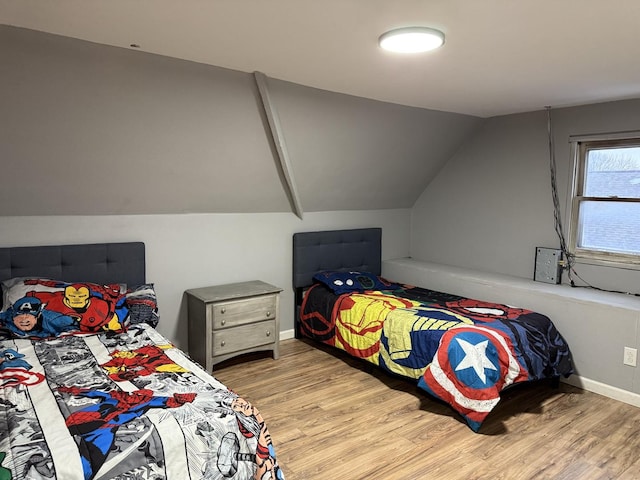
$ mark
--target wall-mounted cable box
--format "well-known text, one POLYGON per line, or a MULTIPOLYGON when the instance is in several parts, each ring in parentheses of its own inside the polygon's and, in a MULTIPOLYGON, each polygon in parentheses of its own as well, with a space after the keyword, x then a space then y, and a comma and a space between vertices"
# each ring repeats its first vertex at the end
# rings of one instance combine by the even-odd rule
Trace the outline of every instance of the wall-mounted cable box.
POLYGON ((561 267, 560 263, 562 259, 562 251, 559 249, 546 248, 537 246, 536 251, 535 261, 534 280, 547 283, 559 284, 561 280, 561 267))

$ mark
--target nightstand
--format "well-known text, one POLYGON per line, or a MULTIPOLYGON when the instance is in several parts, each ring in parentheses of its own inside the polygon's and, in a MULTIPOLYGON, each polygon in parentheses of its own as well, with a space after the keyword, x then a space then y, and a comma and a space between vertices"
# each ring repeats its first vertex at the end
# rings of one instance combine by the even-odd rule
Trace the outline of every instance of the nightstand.
POLYGON ((258 280, 246 282, 220 285, 187 290, 188 316, 188 345, 189 355, 210 372, 215 364, 244 353, 265 350, 272 350, 274 359, 278 359, 279 329, 279 294, 283 289, 258 280))

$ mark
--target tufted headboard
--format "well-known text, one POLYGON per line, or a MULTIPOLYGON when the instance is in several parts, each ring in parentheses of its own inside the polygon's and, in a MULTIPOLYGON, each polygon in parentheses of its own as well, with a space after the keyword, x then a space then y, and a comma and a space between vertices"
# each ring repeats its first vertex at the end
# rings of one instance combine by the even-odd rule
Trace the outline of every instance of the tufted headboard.
POLYGON ((368 228, 364 229, 337 230, 294 233, 293 238, 293 282, 294 288, 306 287, 312 284, 312 277, 317 272, 325 270, 356 270, 367 271, 380 276, 381 270, 381 228, 368 228))
POLYGON ((145 284, 145 246, 143 242, 125 242, 123 243, 107 243, 49 246, 35 246, 0 248, 0 281, 15 277, 36 277, 67 281, 84 281, 102 284, 115 283, 125 283, 130 286, 145 284))
POLYGON ((313 283, 312 277, 315 273, 325 270, 339 270, 346 271, 350 270, 365 271, 381 275, 381 251, 382 229, 378 228, 356 229, 306 232, 294 233, 293 238, 293 284, 295 292, 295 330, 298 337, 298 328, 299 308, 302 302, 303 293, 304 289, 313 283))

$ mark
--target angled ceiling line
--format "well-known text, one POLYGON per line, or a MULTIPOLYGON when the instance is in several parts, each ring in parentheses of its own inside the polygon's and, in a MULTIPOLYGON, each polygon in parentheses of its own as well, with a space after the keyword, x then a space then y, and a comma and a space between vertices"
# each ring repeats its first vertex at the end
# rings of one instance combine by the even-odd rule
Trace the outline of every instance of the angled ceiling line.
POLYGON ((262 104, 270 129, 271 136, 278 155, 278 160, 284 176, 288 195, 291 201, 294 212, 300 219, 303 219, 303 211, 297 190, 292 168, 278 115, 269 93, 266 75, 257 71, 253 74, 259 92, 262 104))

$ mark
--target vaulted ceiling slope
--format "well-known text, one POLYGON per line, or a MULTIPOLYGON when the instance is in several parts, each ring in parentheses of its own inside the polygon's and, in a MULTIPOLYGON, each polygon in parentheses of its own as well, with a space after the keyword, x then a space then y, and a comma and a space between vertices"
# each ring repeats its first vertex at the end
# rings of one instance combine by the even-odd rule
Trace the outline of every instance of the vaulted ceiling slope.
MULTIPOLYGON (((0 89, 3 93, 3 114, 0 118, 0 154, 5 174, 0 196, 0 215, 85 215, 236 212, 291 212, 292 208, 253 74, 4 25, 0 27, 0 62, 3 66, 0 89)), ((303 212, 319 211, 410 208, 439 169, 483 122, 479 117, 404 106, 330 92, 269 78, 268 84, 281 124, 303 212)))
POLYGON ((640 1, 634 0, 349 0, 0 0, 0 23, 52 33, 108 45, 128 48, 135 43, 143 51, 246 72, 260 71, 273 78, 326 90, 399 104, 484 117, 540 110, 547 105, 555 108, 640 97, 638 61, 640 1), (446 37, 444 48, 415 57, 389 54, 377 47, 377 37, 391 28, 420 25, 441 29, 446 37))

